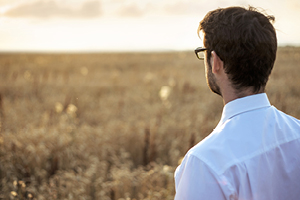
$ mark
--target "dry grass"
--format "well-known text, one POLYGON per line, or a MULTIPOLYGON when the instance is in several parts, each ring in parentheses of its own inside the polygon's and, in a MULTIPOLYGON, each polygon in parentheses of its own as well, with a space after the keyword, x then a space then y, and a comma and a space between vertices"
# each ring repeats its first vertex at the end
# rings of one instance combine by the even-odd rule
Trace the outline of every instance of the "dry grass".
MULTIPOLYGON (((151 53, 79 54, 52 55, 32 54, 0 54, 0 115, 1 121, 0 144, 0 199, 125 199, 173 199, 175 193, 173 177, 173 173, 181 158, 189 148, 209 134, 219 120, 223 106, 220 98, 210 92, 206 85, 203 64, 190 52, 177 52, 173 53, 151 53)), ((298 76, 300 59, 300 48, 279 48, 278 58, 267 89, 272 105, 300 119, 299 99, 300 95, 300 80, 298 76)))

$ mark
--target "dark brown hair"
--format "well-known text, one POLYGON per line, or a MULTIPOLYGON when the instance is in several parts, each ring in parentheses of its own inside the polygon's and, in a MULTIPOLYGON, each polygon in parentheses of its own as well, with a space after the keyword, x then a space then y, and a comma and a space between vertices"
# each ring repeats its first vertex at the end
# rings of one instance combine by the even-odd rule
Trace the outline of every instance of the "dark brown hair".
POLYGON ((215 51, 216 53, 224 63, 225 72, 226 72, 234 87, 238 90, 245 87, 253 87, 255 92, 259 92, 260 89, 264 89, 274 64, 276 58, 277 44, 276 32, 272 24, 276 18, 258 12, 256 8, 250 7, 247 9, 240 7, 230 7, 228 8, 220 8, 208 13, 200 23, 198 30, 198 35, 200 31, 204 31, 204 44, 207 49, 207 60, 210 61, 211 51, 215 51))

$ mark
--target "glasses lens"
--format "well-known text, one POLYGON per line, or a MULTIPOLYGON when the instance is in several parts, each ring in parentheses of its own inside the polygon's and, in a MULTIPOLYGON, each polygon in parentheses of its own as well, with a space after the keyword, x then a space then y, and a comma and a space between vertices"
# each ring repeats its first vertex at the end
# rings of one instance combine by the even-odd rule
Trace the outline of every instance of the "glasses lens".
POLYGON ((204 60, 204 55, 205 57, 204 51, 199 51, 201 52, 197 52, 197 55, 199 59, 204 60))

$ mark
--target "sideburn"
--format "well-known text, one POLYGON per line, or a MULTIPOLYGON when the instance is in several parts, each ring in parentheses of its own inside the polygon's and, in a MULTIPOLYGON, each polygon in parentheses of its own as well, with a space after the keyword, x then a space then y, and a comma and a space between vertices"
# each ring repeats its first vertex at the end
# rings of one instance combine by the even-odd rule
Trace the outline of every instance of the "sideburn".
POLYGON ((210 55, 207 55, 206 64, 207 67, 206 72, 206 78, 207 84, 210 89, 212 92, 217 94, 221 96, 222 96, 219 85, 217 84, 214 74, 212 72, 212 66, 210 61, 211 57, 210 55))

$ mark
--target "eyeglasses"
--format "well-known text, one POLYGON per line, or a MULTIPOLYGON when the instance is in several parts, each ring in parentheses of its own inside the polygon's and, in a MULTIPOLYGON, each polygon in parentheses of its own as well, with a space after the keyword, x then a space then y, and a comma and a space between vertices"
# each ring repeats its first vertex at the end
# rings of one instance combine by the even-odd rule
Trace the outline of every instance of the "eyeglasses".
POLYGON ((198 59, 203 60, 204 60, 205 55, 204 52, 204 51, 208 49, 201 47, 199 47, 194 50, 196 55, 198 59))

